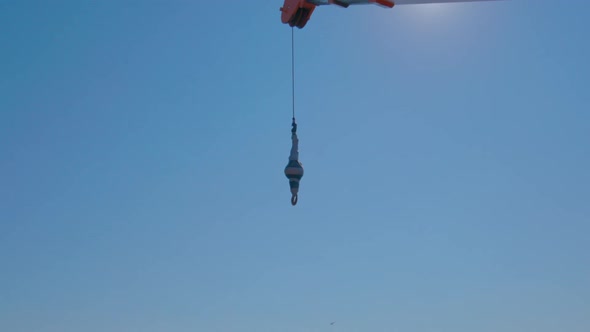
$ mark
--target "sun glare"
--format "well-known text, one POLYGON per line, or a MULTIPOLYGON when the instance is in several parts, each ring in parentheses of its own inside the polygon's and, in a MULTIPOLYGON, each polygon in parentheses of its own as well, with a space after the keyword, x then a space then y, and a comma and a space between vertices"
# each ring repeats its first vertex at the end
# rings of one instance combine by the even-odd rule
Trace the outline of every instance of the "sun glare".
POLYGON ((457 8, 453 8, 453 6, 448 4, 426 4, 428 5, 405 6, 399 6, 396 10, 404 11, 406 16, 411 20, 419 24, 429 26, 437 26, 445 23, 451 20, 453 11, 456 12, 457 8))
POLYGON ((384 31, 399 31, 400 27, 403 27, 404 31, 408 33, 426 33, 430 34, 437 31, 441 32, 449 29, 453 29, 460 25, 464 18, 465 9, 456 4, 451 3, 449 4, 433 4, 411 5, 401 5, 393 8, 391 12, 386 19, 380 20, 384 26, 384 31))

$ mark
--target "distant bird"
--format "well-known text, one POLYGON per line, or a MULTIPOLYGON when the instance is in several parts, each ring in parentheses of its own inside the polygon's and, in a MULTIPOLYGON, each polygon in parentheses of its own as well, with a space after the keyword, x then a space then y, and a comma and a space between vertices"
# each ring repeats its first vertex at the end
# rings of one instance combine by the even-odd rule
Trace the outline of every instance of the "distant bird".
POLYGON ((336 322, 331 322, 330 325, 334 325, 335 323, 336 322))

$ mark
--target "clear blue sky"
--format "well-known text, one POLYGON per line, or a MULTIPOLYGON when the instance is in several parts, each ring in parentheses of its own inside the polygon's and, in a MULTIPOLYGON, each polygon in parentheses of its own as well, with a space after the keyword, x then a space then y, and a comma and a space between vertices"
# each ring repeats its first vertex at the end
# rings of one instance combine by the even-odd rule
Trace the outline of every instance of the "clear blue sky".
POLYGON ((586 332, 590 330, 590 92, 589 2, 539 0, 426 6, 319 8, 304 30, 296 30, 297 107, 304 174, 298 207, 290 206, 288 183, 283 174, 290 146, 290 27, 280 24, 279 0, 247 1, 0 1, 0 330, 14 332, 475 332, 586 332))

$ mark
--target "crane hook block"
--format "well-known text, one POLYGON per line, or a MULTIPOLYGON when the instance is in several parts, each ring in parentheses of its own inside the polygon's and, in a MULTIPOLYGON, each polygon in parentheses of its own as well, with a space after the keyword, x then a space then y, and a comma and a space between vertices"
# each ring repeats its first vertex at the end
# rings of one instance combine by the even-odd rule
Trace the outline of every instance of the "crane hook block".
POLYGON ((296 160, 290 160, 284 171, 285 175, 289 180, 290 189, 292 196, 291 201, 292 205, 296 205, 298 200, 298 193, 299 189, 300 181, 304 174, 304 170, 301 163, 296 160))
POLYGON ((288 178, 292 197, 291 201, 292 205, 296 205, 298 200, 298 194, 300 181, 304 174, 304 170, 302 164, 298 161, 299 157, 298 144, 299 143, 296 131, 298 127, 293 118, 292 128, 291 133, 292 131, 292 145, 288 163, 284 170, 284 175, 288 178))

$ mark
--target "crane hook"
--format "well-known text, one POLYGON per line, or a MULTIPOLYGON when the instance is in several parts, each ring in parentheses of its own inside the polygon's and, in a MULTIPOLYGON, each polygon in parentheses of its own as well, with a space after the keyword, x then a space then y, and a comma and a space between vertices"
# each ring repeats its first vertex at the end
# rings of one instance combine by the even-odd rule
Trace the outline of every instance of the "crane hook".
POLYGON ((297 125, 293 117, 292 127, 291 131, 292 145, 289 157, 289 161, 284 171, 285 175, 289 180, 290 190, 292 194, 291 203, 294 207, 297 204, 298 200, 299 183, 304 174, 304 170, 302 165, 299 161, 298 141, 299 142, 296 131, 297 131, 297 125))

